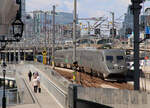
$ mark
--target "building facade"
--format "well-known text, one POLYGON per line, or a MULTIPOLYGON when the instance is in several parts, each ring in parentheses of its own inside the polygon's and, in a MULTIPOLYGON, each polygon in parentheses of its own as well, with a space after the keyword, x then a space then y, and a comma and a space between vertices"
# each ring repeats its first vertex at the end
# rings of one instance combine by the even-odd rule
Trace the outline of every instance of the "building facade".
POLYGON ((126 39, 124 38, 127 38, 128 32, 131 32, 132 34, 133 28, 133 15, 130 9, 130 6, 128 6, 127 13, 125 15, 124 20, 122 24, 122 28, 119 30, 119 34, 122 38, 126 39))
MULTIPOLYGON (((26 23, 27 28, 26 26, 27 31, 26 32, 27 36, 33 36, 42 37, 48 40, 51 40, 53 27, 53 14, 52 16, 51 12, 47 11, 48 12, 40 11, 32 11, 34 12, 29 12, 31 13, 27 15, 29 16, 26 23)), ((68 38, 70 39, 72 38, 72 34, 73 28, 72 30, 73 24, 73 14, 71 13, 61 12, 57 12, 55 16, 55 35, 56 33, 55 37, 56 41, 61 41, 68 38)), ((78 26, 77 27, 77 39, 80 35, 80 30, 78 26)))

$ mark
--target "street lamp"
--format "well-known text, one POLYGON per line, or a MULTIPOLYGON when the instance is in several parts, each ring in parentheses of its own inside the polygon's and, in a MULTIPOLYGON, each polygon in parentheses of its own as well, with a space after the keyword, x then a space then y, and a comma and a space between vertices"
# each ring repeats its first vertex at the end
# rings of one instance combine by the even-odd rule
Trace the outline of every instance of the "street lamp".
MULTIPOLYGON (((15 10, 16 12, 16 7, 18 4, 19 8, 19 11, 18 9, 15 20, 11 23, 12 26, 11 31, 12 29, 13 34, 13 38, 11 37, 12 38, 9 37, 5 39, 0 38, 0 42, 16 42, 20 41, 21 38, 23 34, 23 27, 24 25, 21 19, 22 14, 21 13, 21 8, 22 10, 21 4, 22 4, 21 0, 16 0, 16 3, 17 5, 13 5, 15 6, 15 8, 13 7, 9 9, 5 9, 8 11, 13 8, 15 9, 13 10, 10 11, 13 11, 15 10)), ((9 20, 8 23, 8 24, 6 24, 4 23, 7 27, 4 26, 5 28, 1 27, 4 29, 0 30, 0 34, 4 35, 5 36, 4 34, 9 34, 4 32, 8 32, 7 28, 8 29, 8 27, 10 27, 8 25, 10 24, 10 22, 9 20)), ((4 13, 4 16, 7 18, 3 20, 12 19, 13 19, 14 15, 11 15, 14 13, 11 13, 11 14, 7 16, 6 14, 6 17, 4 13)), ((8 12, 3 11, 7 14, 8 12)), ((4 22, 8 22, 7 21, 4 21, 4 22)), ((2 25, 3 25, 3 23, 2 21, 2 25)), ((5 10, 4 8, 3 10, 5 10)), ((10 30, 9 32, 11 32, 10 30)))
POLYGON ((6 108, 6 103, 5 90, 5 81, 6 69, 7 66, 4 60, 2 64, 3 72, 2 70, 3 74, 3 79, 4 77, 3 84, 3 93, 2 104, 2 108, 6 108))
POLYGON ((21 0, 16 0, 16 2, 19 6, 19 10, 17 12, 16 17, 12 24, 13 34, 13 35, 17 42, 21 40, 23 33, 24 24, 21 19, 22 14, 21 10, 22 8, 22 4, 21 0))
POLYGON ((24 24, 19 16, 19 12, 17 12, 17 14, 16 18, 12 24, 13 29, 13 33, 14 37, 16 40, 16 41, 20 41, 21 37, 22 39, 23 32, 24 24))

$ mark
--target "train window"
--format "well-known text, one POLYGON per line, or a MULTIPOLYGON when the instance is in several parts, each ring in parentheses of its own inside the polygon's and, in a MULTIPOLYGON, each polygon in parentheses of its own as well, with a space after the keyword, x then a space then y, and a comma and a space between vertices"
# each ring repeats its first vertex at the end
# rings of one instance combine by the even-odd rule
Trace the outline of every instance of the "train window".
POLYGON ((119 61, 124 59, 124 57, 122 56, 117 56, 117 60, 119 60, 119 61))
POLYGON ((112 63, 113 59, 113 56, 106 56, 106 60, 109 61, 111 61, 112 63))

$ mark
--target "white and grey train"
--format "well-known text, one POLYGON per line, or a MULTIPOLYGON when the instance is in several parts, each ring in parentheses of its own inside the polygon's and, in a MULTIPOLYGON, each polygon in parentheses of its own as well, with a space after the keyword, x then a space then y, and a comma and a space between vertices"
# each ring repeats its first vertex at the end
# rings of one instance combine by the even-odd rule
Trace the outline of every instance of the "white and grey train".
MULTIPOLYGON (((96 74, 98 76, 105 78, 110 78, 114 76, 123 75, 123 76, 126 75, 127 69, 125 58, 125 51, 120 49, 103 49, 99 50, 95 49, 77 49, 77 55, 76 59, 78 62, 78 66, 85 71, 89 73, 96 74)), ((71 49, 67 49, 69 50, 59 50, 55 52, 55 65, 58 66, 62 67, 71 68, 73 67, 73 59, 72 61, 73 55, 73 50, 71 49)))

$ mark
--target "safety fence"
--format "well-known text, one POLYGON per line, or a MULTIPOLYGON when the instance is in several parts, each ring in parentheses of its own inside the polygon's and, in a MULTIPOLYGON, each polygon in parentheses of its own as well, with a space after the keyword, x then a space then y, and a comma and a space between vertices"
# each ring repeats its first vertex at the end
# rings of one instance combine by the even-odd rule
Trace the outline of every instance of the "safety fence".
MULTIPOLYGON (((17 88, 13 88, 15 89, 7 89, 5 93, 7 106, 11 105, 20 104, 20 100, 19 95, 17 88)), ((0 105, 2 105, 3 91, 4 90, 0 90, 0 105)))

